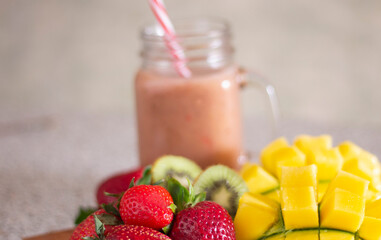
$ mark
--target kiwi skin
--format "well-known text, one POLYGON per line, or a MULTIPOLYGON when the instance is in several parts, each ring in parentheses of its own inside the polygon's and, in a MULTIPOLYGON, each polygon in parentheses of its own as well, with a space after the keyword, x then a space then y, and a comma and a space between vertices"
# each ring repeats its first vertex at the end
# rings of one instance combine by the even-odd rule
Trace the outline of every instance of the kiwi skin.
POLYGON ((172 177, 179 181, 183 186, 188 187, 188 179, 191 183, 202 173, 202 169, 194 162, 184 157, 171 155, 166 155, 157 159, 154 163, 151 170, 153 182, 157 182, 161 180, 165 179, 169 177, 172 177))
POLYGON ((232 217, 234 219, 238 206, 239 200, 243 193, 247 192, 248 188, 245 182, 239 174, 232 169, 226 166, 222 165, 215 165, 208 168, 197 178, 195 182, 194 187, 196 194, 202 192, 206 192, 206 200, 213 201, 219 204, 225 208, 232 217))

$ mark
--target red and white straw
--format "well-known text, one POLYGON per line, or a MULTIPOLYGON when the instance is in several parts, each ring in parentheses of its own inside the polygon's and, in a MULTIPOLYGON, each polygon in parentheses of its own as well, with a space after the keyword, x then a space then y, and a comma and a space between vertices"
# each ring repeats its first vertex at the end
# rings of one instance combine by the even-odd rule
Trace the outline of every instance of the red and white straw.
POLYGON ((175 29, 170 19, 162 0, 149 0, 150 6, 158 22, 162 28, 164 32, 165 41, 170 53, 174 59, 174 63, 176 71, 184 78, 188 78, 191 76, 191 72, 186 64, 186 59, 184 51, 176 39, 175 29))

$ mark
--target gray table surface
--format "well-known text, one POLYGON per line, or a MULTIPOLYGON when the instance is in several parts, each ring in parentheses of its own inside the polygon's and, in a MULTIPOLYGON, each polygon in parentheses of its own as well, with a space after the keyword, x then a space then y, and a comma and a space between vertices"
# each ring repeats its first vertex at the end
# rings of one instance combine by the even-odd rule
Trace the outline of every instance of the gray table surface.
MULTIPOLYGON (((127 115, 117 114, 74 114, 70 115, 47 115, 17 120, 0 122, 0 217, 2 221, 0 228, 0 239, 18 239, 54 230, 58 230, 73 227, 73 219, 79 206, 95 205, 95 189, 100 180, 111 174, 138 166, 136 150, 136 135, 133 118, 127 115)), ((377 155, 381 157, 381 149, 379 145, 381 141, 381 129, 366 127, 337 126, 307 122, 300 120, 283 120, 281 126, 280 134, 292 139, 298 134, 305 133, 316 135, 323 133, 328 133, 332 135, 336 144, 343 140, 350 139, 377 155)), ((258 149, 268 142, 269 138, 267 133, 258 131, 258 134, 248 134, 247 141, 248 148, 258 149)), ((246 120, 246 125, 250 126, 254 125, 252 120, 246 120)))

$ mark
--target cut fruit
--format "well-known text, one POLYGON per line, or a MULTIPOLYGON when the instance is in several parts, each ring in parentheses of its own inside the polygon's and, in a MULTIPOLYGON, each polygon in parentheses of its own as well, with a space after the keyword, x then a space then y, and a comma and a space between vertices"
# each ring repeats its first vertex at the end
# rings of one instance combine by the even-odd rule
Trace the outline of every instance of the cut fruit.
POLYGON ((272 157, 273 153, 279 150, 280 149, 288 146, 288 144, 287 140, 283 137, 275 140, 268 145, 262 150, 260 158, 264 168, 265 169, 269 172, 272 173, 274 172, 275 164, 272 157))
POLYGON ((224 207, 229 213, 233 219, 237 211, 238 206, 238 202, 243 193, 247 192, 248 188, 245 182, 240 175, 233 170, 223 165, 216 165, 208 168, 198 177, 195 183, 194 188, 196 193, 206 192, 206 200, 214 201, 224 207))
POLYGON ((352 159, 347 161, 343 166, 343 170, 348 172, 365 179, 369 180, 373 188, 377 189, 377 185, 381 184, 380 183, 380 173, 377 158, 374 158, 370 155, 365 154, 361 154, 359 157, 352 158, 352 159))
POLYGON ((372 217, 379 218, 381 219, 381 199, 377 199, 379 200, 376 200, 367 204, 366 206, 366 210, 365 215, 368 216, 372 217))
POLYGON ((319 181, 317 189, 318 191, 317 190, 318 196, 318 202, 320 203, 324 196, 325 195, 330 183, 330 181, 319 181))
POLYGON ((281 205, 282 213, 284 221, 285 229, 288 230, 292 229, 309 228, 318 227, 319 225, 318 206, 316 200, 316 192, 314 187, 295 187, 293 188, 281 188, 281 205))
POLYGON ((324 197, 323 197, 322 201, 330 195, 334 190, 338 188, 346 190, 360 196, 364 197, 366 194, 368 189, 369 181, 349 173, 343 171, 339 171, 339 172, 329 185, 324 197))
POLYGON ((271 190, 267 192, 261 193, 262 195, 267 197, 279 203, 280 201, 280 188, 276 188, 276 189, 271 190))
POLYGON ((271 191, 277 189, 279 189, 279 184, 277 179, 275 178, 261 167, 255 164, 246 163, 243 167, 241 171, 241 175, 242 177, 245 181, 248 187, 250 192, 255 193, 263 193, 271 191))
POLYGON ((359 236, 364 239, 369 240, 380 240, 381 238, 381 219, 379 218, 377 218, 365 216, 362 224, 359 231, 359 236))
POLYGON ((154 163, 151 171, 152 173, 152 178, 153 182, 157 182, 168 177, 172 177, 179 181, 183 186, 188 187, 188 180, 192 182, 201 174, 202 170, 196 163, 188 159, 183 157, 170 155, 166 155, 157 159, 154 163))
POLYGON ((339 146, 338 144, 338 148, 340 152, 343 157, 344 161, 346 162, 346 161, 358 156, 363 150, 362 148, 353 143, 349 141, 344 141, 346 142, 342 142, 339 146))
MULTIPOLYGON (((236 221, 235 226, 248 236, 246 239, 259 240, 310 239, 323 240, 381 240, 381 165, 376 156, 364 150, 350 142, 345 142, 332 149, 332 140, 330 136, 324 135, 319 137, 303 136, 297 138, 293 146, 289 146, 284 138, 279 139, 266 147, 261 156, 263 168, 248 163, 242 171, 245 181, 251 184, 250 189, 261 194, 263 198, 255 197, 256 201, 244 196, 238 210, 240 214, 240 221, 236 221), (274 210, 280 208, 278 213, 279 219, 271 226, 267 219, 267 224, 262 222, 271 211, 267 208, 272 204, 263 204, 271 198, 281 206, 274 206, 274 210), (257 230, 256 225, 260 225, 260 230, 253 235, 248 235, 257 230), (263 214, 264 208, 267 215, 263 214), (263 192, 264 188, 269 190, 263 192)), ((246 240, 237 235, 237 240, 246 240)))
POLYGON ((312 230, 304 230, 290 231, 290 232, 286 234, 286 240, 319 240, 319 231, 318 229, 314 229, 312 230))
POLYGON ((279 180, 281 176, 282 167, 287 166, 304 166, 306 162, 306 159, 304 154, 297 148, 293 146, 292 147, 288 147, 282 148, 277 151, 273 153, 272 157, 274 162, 274 165, 273 172, 269 172, 275 175, 279 180))
POLYGON ((355 235, 352 233, 347 232, 343 231, 339 231, 330 229, 320 229, 320 240, 355 240, 355 235))
POLYGON ((237 239, 243 240, 247 240, 256 239, 263 235, 272 226, 279 220, 279 204, 258 194, 246 193, 241 197, 239 205, 239 209, 234 220, 236 236, 237 239), (257 216, 254 219, 253 216, 257 216))
POLYGON ((300 135, 295 139, 294 144, 296 146, 304 153, 306 154, 312 151, 332 148, 332 140, 331 136, 327 135, 323 135, 315 137, 307 135, 300 135))
POLYGON ((307 164, 316 164, 317 166, 318 172, 317 177, 318 175, 318 180, 330 180, 334 178, 338 172, 338 171, 342 169, 343 163, 343 159, 338 149, 337 148, 333 148, 333 149, 326 150, 328 149, 323 149, 314 151, 310 151, 307 155, 307 164))
MULTIPOLYGON (((260 238, 260 240, 283 240, 285 239, 285 235, 283 233, 279 233, 277 234, 271 235, 264 237, 260 238)), ((239 238, 236 239, 240 240, 239 238)))
POLYGON ((323 201, 320 208, 320 223, 321 227, 337 229, 346 231, 355 232, 359 229, 364 217, 365 207, 365 198, 351 192, 341 189, 337 188, 326 198, 323 201))
POLYGON ((280 182, 281 187, 314 187, 316 190, 317 184, 317 170, 316 165, 307 165, 309 166, 295 167, 284 167, 283 166, 281 175, 280 182))

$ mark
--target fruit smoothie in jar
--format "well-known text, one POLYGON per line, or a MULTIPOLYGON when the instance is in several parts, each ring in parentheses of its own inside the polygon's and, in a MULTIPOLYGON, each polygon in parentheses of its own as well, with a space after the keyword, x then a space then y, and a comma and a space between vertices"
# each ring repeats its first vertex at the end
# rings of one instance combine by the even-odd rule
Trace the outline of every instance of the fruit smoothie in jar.
POLYGON ((225 22, 218 19, 190 19, 181 21, 175 21, 175 26, 177 33, 177 40, 183 48, 187 63, 192 75, 188 78, 181 77, 175 69, 173 57, 167 48, 161 27, 155 25, 144 28, 142 34, 143 49, 141 54, 143 62, 141 68, 136 75, 135 86, 140 161, 142 165, 150 164, 159 157, 167 154, 183 156, 195 161, 204 168, 214 164, 223 164, 233 168, 239 168, 242 163, 240 159, 244 151, 242 140, 242 130, 239 93, 242 75, 240 70, 233 61, 233 49, 231 45, 230 31, 228 26, 225 22))

